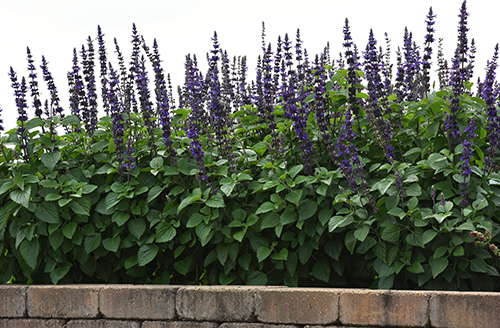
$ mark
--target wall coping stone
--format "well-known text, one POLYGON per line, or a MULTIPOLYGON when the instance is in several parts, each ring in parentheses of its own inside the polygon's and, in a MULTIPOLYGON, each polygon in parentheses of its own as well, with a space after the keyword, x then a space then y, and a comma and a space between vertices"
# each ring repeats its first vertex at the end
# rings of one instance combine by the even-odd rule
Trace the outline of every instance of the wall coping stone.
POLYGON ((91 327, 172 328, 196 327, 203 328, 275 328, 376 327, 497 328, 500 309, 500 293, 481 292, 413 291, 324 288, 291 288, 279 286, 188 286, 154 285, 19 285, 0 284, 0 327, 19 328, 44 327, 82 327, 88 323, 91 327))

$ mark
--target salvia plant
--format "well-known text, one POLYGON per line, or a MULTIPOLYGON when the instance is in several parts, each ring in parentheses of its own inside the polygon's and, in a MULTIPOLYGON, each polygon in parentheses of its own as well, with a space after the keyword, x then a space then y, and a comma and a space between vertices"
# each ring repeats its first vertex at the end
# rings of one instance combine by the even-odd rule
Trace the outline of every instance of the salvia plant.
POLYGON ((185 80, 175 96, 155 39, 151 45, 132 26, 132 55, 128 64, 115 38, 113 46, 119 66, 112 66, 104 33, 99 26, 96 39, 88 38, 79 51, 75 48, 68 72, 69 108, 63 108, 46 58, 37 63, 27 48, 28 78, 20 77, 12 67, 9 72, 17 113, 17 126, 0 136, 0 281, 22 283, 102 283, 231 284, 461 290, 499 290, 500 203, 498 85, 496 78, 498 44, 486 66, 485 76, 475 87, 472 81, 475 47, 468 37, 466 1, 459 10, 458 44, 451 60, 444 59, 441 38, 436 45, 432 7, 425 19, 426 39, 417 41, 409 30, 404 31, 403 46, 395 51, 396 65, 391 64, 391 40, 386 33, 383 47, 370 29, 365 47, 356 47, 347 18, 343 28, 344 40, 338 57, 332 58, 329 43, 320 54, 309 55, 299 33, 279 37, 275 46, 266 40, 264 24, 255 80, 249 80, 246 56, 231 57, 213 34, 207 72, 201 72, 196 55, 185 56, 185 80), (438 71, 438 89, 429 79, 432 71, 438 71), (50 97, 43 99, 39 90, 47 88, 50 97))

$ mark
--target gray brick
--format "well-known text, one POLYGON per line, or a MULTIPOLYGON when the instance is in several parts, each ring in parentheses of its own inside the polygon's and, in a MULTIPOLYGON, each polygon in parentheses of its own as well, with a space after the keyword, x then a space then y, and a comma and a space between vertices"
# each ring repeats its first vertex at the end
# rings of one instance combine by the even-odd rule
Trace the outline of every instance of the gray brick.
POLYGON ((224 323, 220 325, 220 328, 299 328, 302 326, 292 325, 288 325, 280 324, 274 325, 276 324, 255 323, 224 323))
POLYGON ((485 328, 498 328, 500 324, 498 319, 500 311, 500 294, 488 292, 434 292, 431 297, 429 302, 430 312, 430 320, 432 327, 441 328, 474 328, 478 327, 485 328))
POLYGON ((63 328, 66 322, 65 320, 49 319, 51 320, 37 319, 0 319, 0 328, 63 328))
POLYGON ((144 286, 122 285, 116 285, 102 288, 99 293, 99 309, 104 318, 133 319, 139 319, 152 320, 163 319, 170 320, 175 318, 175 296, 178 286, 168 286, 150 285, 144 286))
POLYGON ((204 322, 182 321, 173 321, 169 322, 161 321, 146 321, 142 323, 142 328, 215 328, 219 327, 219 324, 214 322, 204 322))
POLYGON ((29 286, 27 292, 27 312, 29 317, 54 318, 95 318, 99 315, 98 306, 98 291, 101 286, 85 285, 66 285, 62 286, 29 286))
POLYGON ((26 312, 26 296, 27 288, 26 286, 8 285, 0 285, 0 317, 8 318, 9 317, 24 317, 26 312))
POLYGON ((255 302, 255 291, 262 287, 234 286, 192 286, 188 287, 181 287, 178 291, 176 297, 176 309, 178 317, 183 320, 206 321, 224 322, 241 321, 252 321, 254 316, 255 302))
POLYGON ((97 320, 71 320, 66 324, 65 328, 141 328, 141 323, 136 321, 104 320, 101 319, 97 320))
POLYGON ((339 297, 339 291, 334 289, 318 288, 269 288, 257 291, 256 298, 256 315, 258 321, 268 323, 293 324, 331 324, 337 321, 338 317, 339 297))
POLYGON ((368 290, 362 289, 344 289, 340 295, 339 317, 341 324, 348 326, 388 326, 411 327, 424 327, 428 322, 428 300, 431 292, 419 291, 368 290))

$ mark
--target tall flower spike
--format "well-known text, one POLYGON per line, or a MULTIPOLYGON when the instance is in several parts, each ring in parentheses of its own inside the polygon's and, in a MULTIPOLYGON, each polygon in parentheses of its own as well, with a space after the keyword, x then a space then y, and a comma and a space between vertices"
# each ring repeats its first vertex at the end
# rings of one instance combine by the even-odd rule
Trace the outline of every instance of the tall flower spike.
POLYGON ((94 69, 94 48, 92 42, 90 35, 87 40, 87 47, 86 51, 83 45, 81 51, 83 66, 83 74, 86 85, 88 106, 85 111, 84 110, 87 119, 86 122, 86 130, 89 135, 93 136, 94 132, 97 128, 97 99, 95 78, 94 69))
POLYGON ((345 56, 348 67, 348 82, 350 86, 348 90, 349 94, 349 101, 353 113, 356 117, 358 114, 359 103, 358 98, 355 97, 358 89, 355 85, 359 85, 361 81, 359 77, 356 72, 357 69, 359 69, 359 64, 357 60, 356 48, 352 41, 348 19, 346 17, 345 24, 343 29, 344 37, 344 41, 343 46, 345 49, 345 56))
POLYGON ((33 98, 33 106, 35 109, 35 116, 39 118, 41 118, 42 112, 42 104, 40 100, 40 95, 39 95, 37 78, 36 69, 33 63, 34 63, 29 47, 27 47, 27 51, 28 69, 30 71, 29 78, 30 78, 29 87, 31 91, 31 95, 33 98))
MULTIPOLYGON (((68 78, 70 86, 70 104, 71 114, 77 116, 81 121, 82 119, 81 109, 86 107, 81 106, 86 102, 86 96, 82 79, 82 77, 80 74, 80 67, 78 63, 78 57, 77 52, 75 47, 73 53, 73 64, 72 71, 68 73, 68 78)), ((81 128, 77 128, 76 131, 80 133, 81 128)))
POLYGON ((60 101, 57 93, 57 89, 55 85, 54 81, 49 70, 48 69, 48 64, 43 55, 42 57, 42 64, 40 67, 42 68, 44 81, 47 83, 48 89, 51 95, 51 100, 50 105, 52 110, 50 114, 50 116, 57 115, 62 115, 60 116, 64 118, 63 109, 59 104, 59 100, 60 101))
POLYGON ((425 43, 424 54, 422 64, 423 71, 422 76, 423 92, 424 94, 430 91, 430 75, 429 71, 432 63, 430 61, 432 53, 432 43, 435 41, 434 36, 434 31, 435 33, 434 27, 436 15, 433 14, 432 7, 430 7, 429 12, 427 16, 426 23, 426 27, 427 33, 425 37, 425 43))
POLYGON ((481 96, 484 100, 486 104, 486 111, 489 124, 487 132, 487 140, 489 144, 486 150, 487 155, 485 158, 485 166, 484 170, 488 173, 494 172, 495 164, 495 158, 500 148, 500 128, 498 114, 495 104, 497 97, 497 93, 494 89, 495 78, 496 74, 498 55, 499 45, 496 43, 494 54, 492 60, 487 62, 487 71, 486 76, 481 88, 481 96))
POLYGON ((108 84, 107 77, 107 59, 104 39, 104 35, 99 25, 98 26, 98 33, 99 55, 100 68, 101 86, 101 93, 103 102, 103 106, 105 110, 106 115, 109 115, 109 107, 107 93, 108 84))
POLYGON ((19 115, 17 120, 20 122, 20 126, 18 127, 17 132, 19 139, 21 143, 20 147, 23 154, 23 159, 25 160, 29 159, 27 145, 29 140, 29 136, 28 132, 25 127, 28 120, 27 112, 26 111, 27 107, 25 98, 26 92, 26 82, 24 76, 22 79, 21 84, 19 84, 16 73, 11 66, 9 76, 10 74, 11 85, 14 90, 14 94, 17 110, 19 115))
POLYGON ((468 194, 468 179, 470 175, 471 171, 470 164, 470 160, 472 156, 473 147, 474 147, 473 141, 475 137, 476 126, 474 117, 472 117, 467 128, 465 130, 466 136, 462 143, 463 147, 463 151, 460 160, 464 162, 461 167, 463 180, 460 184, 460 194, 462 198, 460 205, 462 209, 462 214, 464 209, 468 204, 467 198, 468 194))

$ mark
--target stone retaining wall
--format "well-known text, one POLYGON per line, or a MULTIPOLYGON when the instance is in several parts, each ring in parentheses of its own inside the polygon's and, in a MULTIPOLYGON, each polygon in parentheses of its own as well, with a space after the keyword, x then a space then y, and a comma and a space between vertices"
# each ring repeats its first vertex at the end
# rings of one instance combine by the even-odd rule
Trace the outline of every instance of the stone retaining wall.
POLYGON ((500 293, 476 292, 401 291, 389 290, 267 287, 232 286, 85 285, 37 286, 0 285, 0 328, 78 328, 82 327, 101 328, 306 328, 339 327, 405 327, 500 328, 500 293))

